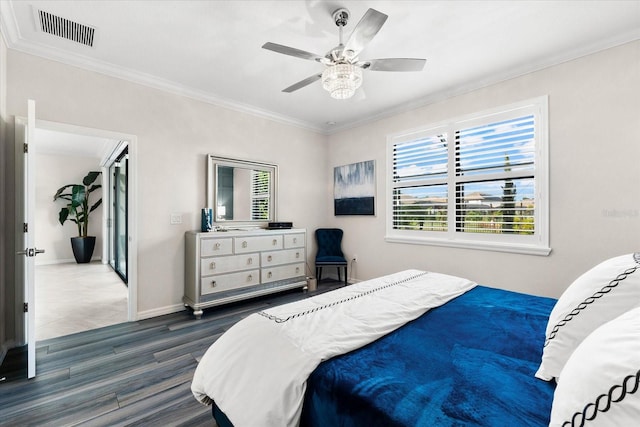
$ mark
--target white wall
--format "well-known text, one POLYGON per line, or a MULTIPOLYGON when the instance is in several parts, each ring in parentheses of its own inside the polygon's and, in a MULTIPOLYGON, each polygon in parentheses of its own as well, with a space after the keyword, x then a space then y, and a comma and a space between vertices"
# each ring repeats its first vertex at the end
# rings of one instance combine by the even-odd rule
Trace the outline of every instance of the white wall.
POLYGON ((594 264, 609 257, 640 250, 640 42, 634 42, 526 75, 330 136, 328 175, 335 166, 372 159, 376 160, 377 193, 375 217, 333 217, 331 182, 326 183, 325 211, 332 225, 345 229, 343 248, 348 255, 359 254, 354 275, 359 279, 366 279, 406 268, 418 268, 464 276, 490 286, 556 297, 580 274, 594 264), (547 257, 385 242, 386 136, 393 133, 542 95, 549 95, 550 153, 550 242, 553 252, 547 257))
MULTIPOLYGON (((184 231, 200 228, 200 209, 205 206, 206 153, 279 164, 279 220, 293 221, 295 226, 312 230, 324 224, 327 216, 318 206, 325 197, 325 189, 316 183, 328 181, 326 162, 326 137, 307 130, 209 104, 15 51, 9 49, 7 65, 8 84, 7 111, 9 115, 25 116, 27 99, 36 99, 38 119, 137 135, 138 157, 138 312, 145 316, 182 308, 184 261, 184 231), (183 213, 183 224, 170 225, 170 213, 183 213)), ((308 256, 315 252, 309 244, 308 256)))
MULTIPOLYGON (((46 252, 37 256, 35 264, 39 265, 66 262, 75 262, 69 238, 78 236, 77 225, 68 219, 62 227, 58 221, 58 213, 65 204, 61 201, 53 202, 53 197, 59 188, 67 184, 80 184, 88 171, 100 171, 100 159, 96 158, 75 156, 66 156, 54 154, 36 154, 36 196, 35 229, 39 247, 46 248, 46 252)), ((96 237, 96 242, 93 259, 101 259, 102 239, 103 204, 90 214, 88 235, 96 237)), ((91 193, 89 201, 91 206, 101 198, 104 187, 91 193)), ((95 184, 102 184, 102 176, 96 180, 95 184)))
POLYGON ((359 253, 354 277, 362 280, 411 266, 465 276, 484 284, 556 297, 579 273, 602 258, 636 250, 640 233, 639 196, 640 168, 636 165, 640 154, 640 42, 635 42, 355 128, 327 137, 314 132, 194 100, 11 50, 7 51, 7 116, 25 116, 27 99, 36 99, 39 119, 137 135, 138 147, 138 311, 146 315, 180 308, 183 290, 184 252, 184 231, 200 228, 200 210, 205 204, 205 153, 280 164, 278 219, 309 229, 308 259, 314 258, 313 229, 331 224, 345 229, 344 248, 348 255, 359 253), (390 243, 385 243, 385 150, 386 134, 546 94, 550 103, 551 236, 552 255, 545 257, 390 243), (333 217, 332 167, 370 159, 377 161, 376 217, 333 217), (183 225, 169 225, 170 213, 183 213, 183 225))

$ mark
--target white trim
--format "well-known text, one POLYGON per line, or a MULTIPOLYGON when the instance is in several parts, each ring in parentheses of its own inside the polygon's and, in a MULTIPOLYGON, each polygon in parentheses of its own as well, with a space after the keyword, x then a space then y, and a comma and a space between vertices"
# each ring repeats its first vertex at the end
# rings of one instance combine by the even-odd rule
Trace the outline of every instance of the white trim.
MULTIPOLYGON (((393 243, 406 243, 508 252, 547 256, 551 251, 549 244, 549 189, 548 146, 549 142, 548 119, 548 95, 538 97, 479 112, 473 113, 428 125, 387 135, 386 155, 387 159, 386 184, 386 202, 385 241, 393 243), (464 233, 456 231, 454 227, 448 227, 448 231, 431 231, 397 230, 393 228, 393 191, 395 186, 392 181, 393 161, 392 148, 396 144, 440 133, 447 133, 450 137, 462 126, 472 126, 486 118, 491 119, 508 116, 525 108, 533 109, 538 118, 535 122, 536 151, 534 176, 536 187, 534 221, 536 225, 534 235, 509 235, 464 233)), ((455 161, 453 148, 449 146, 447 150, 449 158, 447 175, 440 184, 448 184, 448 194, 454 194, 450 187, 459 181, 451 176, 455 161)), ((456 208, 454 197, 448 197, 448 213, 455 215, 456 208)))
POLYGON ((118 132, 75 125, 64 123, 41 120, 36 120, 36 128, 91 136, 128 142, 129 152, 129 172, 128 177, 129 181, 128 206, 129 237, 128 260, 128 321, 134 321, 138 319, 137 305, 138 281, 138 274, 137 270, 138 260, 138 222, 137 218, 138 206, 138 189, 137 184, 138 180, 137 161, 138 152, 137 145, 137 136, 118 132))
POLYGON ((138 192, 138 145, 137 136, 132 135, 128 138, 128 169, 127 173, 128 185, 128 198, 127 202, 128 214, 128 235, 129 241, 127 266, 128 264, 128 272, 127 277, 129 292, 129 306, 128 321, 134 321, 139 318, 138 309, 138 223, 139 225, 138 214, 139 199, 138 192))
MULTIPOLYGON (((73 258, 69 258, 71 259, 60 259, 50 260, 39 262, 38 263, 36 258, 36 266, 54 265, 67 264, 74 264, 78 262, 73 258)), ((100 261, 102 262, 101 258, 96 256, 91 257, 91 262, 100 261)))
POLYGON ((156 317, 164 315, 171 314, 182 311, 186 310, 185 304, 176 304, 168 306, 138 312, 138 320, 142 320, 156 317))
POLYGON ((100 165, 102 188, 102 212, 103 212, 101 228, 102 237, 101 258, 101 263, 106 265, 109 261, 109 229, 108 225, 109 217, 109 207, 111 206, 110 193, 111 181, 109 175, 109 171, 107 167, 100 165))
POLYGON ((493 74, 489 77, 467 82, 444 90, 438 91, 412 102, 407 102, 393 108, 389 108, 377 114, 372 114, 364 118, 342 125, 333 126, 324 132, 329 135, 355 128, 433 104, 494 85, 516 78, 543 70, 554 66, 626 44, 640 39, 640 30, 633 30, 628 33, 599 41, 588 46, 578 48, 565 53, 542 59, 538 62, 529 62, 524 65, 493 74))
POLYGON ((11 2, 1 0, 0 6, 6 6, 7 12, 0 13, 0 30, 5 36, 7 47, 22 52, 84 69, 146 86, 211 104, 232 110, 265 118, 278 122, 317 132, 323 134, 327 134, 324 129, 313 124, 247 104, 228 99, 152 75, 121 67, 83 55, 66 51, 55 47, 36 42, 24 40, 20 34, 11 2))
POLYGON ((546 246, 542 246, 512 243, 463 240, 459 239, 455 240, 442 239, 399 236, 385 236, 385 241, 391 243, 399 243, 425 245, 471 249, 484 250, 511 253, 517 253, 531 255, 547 256, 551 252, 551 248, 546 246))
POLYGON ((586 46, 582 46, 553 56, 541 58, 536 62, 530 61, 525 64, 495 73, 489 76, 455 86, 455 88, 442 90, 423 97, 413 102, 408 102, 342 125, 322 127, 315 124, 235 101, 223 98, 215 94, 205 92, 154 76, 119 67, 81 55, 64 51, 50 46, 24 40, 20 34, 11 2, 4 0, 0 0, 0 30, 4 35, 8 48, 125 80, 208 103, 232 110, 265 118, 281 123, 329 135, 357 127, 467 93, 586 56, 640 39, 640 30, 632 30, 627 33, 600 40, 586 46))

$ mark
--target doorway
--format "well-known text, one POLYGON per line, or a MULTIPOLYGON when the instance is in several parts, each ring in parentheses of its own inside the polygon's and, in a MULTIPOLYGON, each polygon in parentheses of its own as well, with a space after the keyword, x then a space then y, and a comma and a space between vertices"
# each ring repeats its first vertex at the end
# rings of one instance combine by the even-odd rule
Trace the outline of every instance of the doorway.
MULTIPOLYGON (((134 245, 131 230, 135 230, 134 212, 129 208, 131 199, 135 194, 134 177, 135 161, 135 137, 99 130, 36 120, 36 174, 42 173, 44 177, 36 177, 36 212, 49 214, 46 219, 36 219, 36 238, 41 246, 47 249, 44 256, 37 259, 35 292, 36 340, 52 338, 137 319, 136 306, 136 283, 131 267, 136 265, 134 245), (52 202, 51 189, 40 191, 42 181, 54 181, 58 187, 69 183, 52 167, 57 161, 59 166, 66 162, 66 170, 77 166, 84 171, 72 179, 81 179, 88 170, 101 170, 102 200, 101 214, 90 218, 94 228, 89 232, 99 236, 92 260, 89 264, 76 264, 72 257, 67 256, 70 243, 67 236, 61 236, 61 226, 57 220, 57 213, 52 211, 61 208, 52 202), (56 302, 55 306, 46 302, 47 297, 56 302), (46 327, 39 327, 45 320, 46 327), (112 178, 115 171, 116 181, 112 178)), ((74 228, 72 224, 64 227, 74 228)))

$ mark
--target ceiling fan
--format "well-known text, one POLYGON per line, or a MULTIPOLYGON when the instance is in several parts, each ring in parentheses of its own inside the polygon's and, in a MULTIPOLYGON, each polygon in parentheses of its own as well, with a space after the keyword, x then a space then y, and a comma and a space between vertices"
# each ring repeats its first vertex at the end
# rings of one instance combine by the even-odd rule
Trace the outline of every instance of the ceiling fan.
POLYGON ((426 59, 407 58, 393 58, 361 60, 357 57, 360 53, 379 31, 388 18, 385 14, 370 8, 356 26, 346 43, 343 44, 343 27, 347 25, 350 15, 349 11, 343 7, 333 12, 332 17, 339 30, 339 44, 324 56, 282 45, 268 42, 261 47, 275 52, 321 63, 327 67, 323 72, 315 74, 284 89, 283 92, 289 93, 302 88, 318 80, 322 80, 323 88, 328 91, 333 98, 340 99, 347 99, 353 96, 355 92, 362 84, 362 70, 381 71, 421 71, 425 65, 426 59))

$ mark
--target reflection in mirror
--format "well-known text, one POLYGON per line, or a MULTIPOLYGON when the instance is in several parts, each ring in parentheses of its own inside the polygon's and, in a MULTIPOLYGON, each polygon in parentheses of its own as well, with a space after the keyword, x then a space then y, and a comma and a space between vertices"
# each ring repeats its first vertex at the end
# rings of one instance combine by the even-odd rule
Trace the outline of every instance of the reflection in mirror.
POLYGON ((277 165, 236 159, 216 157, 209 154, 207 168, 207 201, 208 207, 213 208, 214 222, 264 222, 275 221, 277 200, 277 165))

